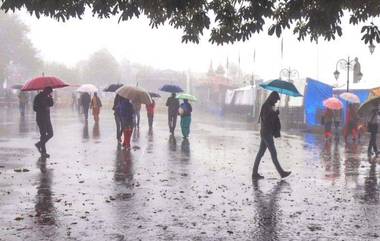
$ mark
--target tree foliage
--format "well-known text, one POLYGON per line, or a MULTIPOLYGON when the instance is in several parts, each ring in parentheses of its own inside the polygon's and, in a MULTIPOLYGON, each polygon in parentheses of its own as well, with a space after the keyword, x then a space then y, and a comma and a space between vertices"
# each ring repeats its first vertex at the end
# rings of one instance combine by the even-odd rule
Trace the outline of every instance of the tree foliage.
POLYGON ((82 78, 85 83, 91 83, 100 86, 104 85, 107 83, 116 83, 120 82, 121 78, 120 66, 116 59, 112 55, 108 50, 104 49, 98 51, 91 55, 89 59, 84 63, 83 70, 82 78))
POLYGON ((7 79, 11 82, 22 82, 36 74, 40 69, 42 62, 37 56, 37 52, 36 50, 27 36, 28 32, 28 29, 17 17, 8 15, 0 12, 0 80, 7 79))
MULTIPOLYGON (((25 8, 32 14, 38 17, 44 15, 64 21, 70 18, 81 18, 87 9, 91 9, 93 15, 103 19, 114 15, 119 16, 119 22, 144 15, 150 20, 150 26, 155 27, 168 23, 175 28, 183 30, 182 42, 198 42, 206 29, 211 30, 210 41, 217 44, 233 43, 240 40, 244 41, 252 37, 252 35, 267 30, 269 35, 275 35, 279 37, 285 29, 291 29, 298 39, 303 41, 306 37, 315 42, 321 37, 328 41, 342 35, 341 21, 344 13, 348 13, 350 24, 355 25, 368 22, 374 17, 378 17, 380 13, 380 1, 376 0, 240 0, 40 0, 36 1, 24 0, 1 0, 3 10, 15 10, 25 8)), ((379 32, 375 25, 370 24, 365 26, 370 29, 368 34, 364 29, 363 39, 368 43, 379 42, 379 32)))

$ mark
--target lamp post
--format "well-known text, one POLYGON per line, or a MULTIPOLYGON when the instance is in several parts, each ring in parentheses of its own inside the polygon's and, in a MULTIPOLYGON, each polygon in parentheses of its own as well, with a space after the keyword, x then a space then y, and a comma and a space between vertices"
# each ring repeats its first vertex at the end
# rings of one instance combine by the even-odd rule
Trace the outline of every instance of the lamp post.
MULTIPOLYGON (((285 68, 280 71, 279 76, 280 80, 283 77, 287 78, 287 81, 291 83, 293 82, 292 78, 298 77, 299 80, 299 73, 296 69, 292 69, 289 67, 290 68, 285 68)), ((287 96, 285 98, 285 103, 286 121, 285 120, 287 126, 288 124, 288 118, 290 116, 289 111, 289 102, 290 98, 291 97, 287 96)))
MULTIPOLYGON (((349 74, 350 70, 353 70, 354 65, 355 61, 350 59, 350 57, 346 58, 348 59, 341 59, 337 61, 336 65, 336 69, 333 74, 334 74, 335 79, 338 80, 340 73, 338 70, 338 65, 340 68, 340 69, 348 71, 347 72, 347 92, 349 92, 349 74)), ((360 71, 358 74, 360 79, 361 78, 363 74, 360 71)))

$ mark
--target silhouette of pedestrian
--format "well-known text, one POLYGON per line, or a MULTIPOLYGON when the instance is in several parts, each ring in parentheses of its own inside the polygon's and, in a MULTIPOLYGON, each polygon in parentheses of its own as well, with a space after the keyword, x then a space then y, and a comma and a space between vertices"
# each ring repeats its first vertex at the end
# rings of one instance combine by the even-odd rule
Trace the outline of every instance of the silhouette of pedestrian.
POLYGON ((275 146, 273 137, 277 138, 281 136, 280 134, 281 126, 279 118, 279 110, 275 110, 273 109, 277 101, 279 101, 280 97, 278 93, 274 91, 269 96, 262 106, 261 108, 259 120, 261 124, 260 136, 261 138, 260 147, 256 157, 253 169, 252 178, 255 179, 260 179, 265 178, 258 173, 259 165, 262 157, 268 147, 272 160, 278 172, 282 178, 289 176, 292 172, 284 171, 282 168, 277 158, 277 152, 275 146))

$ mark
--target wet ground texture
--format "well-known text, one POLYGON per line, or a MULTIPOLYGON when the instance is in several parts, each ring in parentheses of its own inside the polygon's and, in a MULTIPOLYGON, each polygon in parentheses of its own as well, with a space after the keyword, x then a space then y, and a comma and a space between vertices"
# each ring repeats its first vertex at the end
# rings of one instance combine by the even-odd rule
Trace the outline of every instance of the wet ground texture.
POLYGON ((52 116, 55 137, 46 145, 51 156, 48 160, 40 159, 34 144, 39 137, 33 114, 29 113, 22 119, 17 111, 3 108, 0 112, 0 240, 159 240, 366 240, 380 240, 379 160, 369 161, 366 154, 366 139, 362 140, 363 144, 345 144, 341 141, 325 144, 323 138, 310 134, 298 133, 284 133, 281 139, 276 140, 280 161, 285 169, 293 172, 286 180, 281 181, 270 159, 269 153, 265 154, 260 170, 265 179, 252 183, 251 170, 260 140, 258 134, 247 123, 225 120, 195 112, 189 140, 183 140, 177 127, 175 137, 170 137, 165 114, 157 114, 153 132, 148 131, 145 115, 143 111, 140 131, 134 133, 132 151, 125 151, 117 145, 112 111, 102 111, 99 126, 90 119, 87 125, 78 114, 70 110, 54 110, 52 116))

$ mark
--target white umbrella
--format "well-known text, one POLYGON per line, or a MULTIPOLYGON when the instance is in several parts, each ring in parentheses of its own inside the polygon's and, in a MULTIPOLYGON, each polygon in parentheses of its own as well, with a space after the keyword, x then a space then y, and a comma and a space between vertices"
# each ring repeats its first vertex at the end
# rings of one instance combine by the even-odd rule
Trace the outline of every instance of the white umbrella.
POLYGON ((77 92, 84 92, 91 93, 98 92, 98 88, 95 85, 91 84, 84 84, 80 86, 77 90, 77 92))

